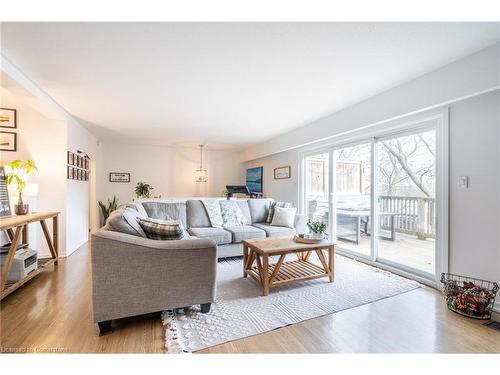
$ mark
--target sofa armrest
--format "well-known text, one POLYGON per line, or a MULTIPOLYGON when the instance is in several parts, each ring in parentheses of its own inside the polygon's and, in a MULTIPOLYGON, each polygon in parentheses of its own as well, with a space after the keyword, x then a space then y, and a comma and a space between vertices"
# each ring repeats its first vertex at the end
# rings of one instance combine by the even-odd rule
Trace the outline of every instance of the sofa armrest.
POLYGON ((215 296, 217 257, 217 246, 213 240, 199 239, 159 241, 112 231, 100 230, 92 234, 91 244, 94 321, 99 322, 114 319, 198 304, 213 302, 215 296))
POLYGON ((307 220, 308 218, 306 214, 296 214, 295 217, 294 222, 294 226, 297 234, 305 234, 306 232, 306 228, 307 220))

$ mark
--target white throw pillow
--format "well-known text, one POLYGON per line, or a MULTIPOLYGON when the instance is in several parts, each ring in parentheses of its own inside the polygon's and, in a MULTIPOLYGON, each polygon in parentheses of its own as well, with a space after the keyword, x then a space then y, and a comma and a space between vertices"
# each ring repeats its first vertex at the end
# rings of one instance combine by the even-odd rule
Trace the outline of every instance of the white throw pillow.
POLYGON ((274 207, 274 213, 272 221, 270 225, 273 226, 281 226, 285 227, 294 228, 294 222, 295 216, 297 209, 295 208, 290 208, 274 207))
POLYGON ((222 216, 224 224, 224 227, 229 226, 234 226, 245 225, 247 222, 246 218, 242 212, 236 201, 228 200, 219 201, 222 216))

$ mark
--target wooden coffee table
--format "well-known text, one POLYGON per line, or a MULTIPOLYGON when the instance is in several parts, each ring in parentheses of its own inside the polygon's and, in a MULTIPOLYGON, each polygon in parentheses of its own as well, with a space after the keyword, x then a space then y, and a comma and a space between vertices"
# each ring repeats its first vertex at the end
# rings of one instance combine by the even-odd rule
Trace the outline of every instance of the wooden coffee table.
POLYGON ((268 295, 270 288, 290 283, 320 278, 324 277, 328 277, 330 282, 334 282, 334 244, 325 240, 325 241, 315 244, 306 244, 295 242, 292 237, 277 237, 273 238, 266 238, 247 240, 243 241, 244 262, 243 277, 250 276, 262 285, 263 295, 268 295), (308 261, 312 253, 315 253, 319 260, 321 266, 308 261), (269 256, 279 256, 277 262, 269 264, 269 256), (297 259, 289 260, 284 260, 288 254, 295 254, 297 259))

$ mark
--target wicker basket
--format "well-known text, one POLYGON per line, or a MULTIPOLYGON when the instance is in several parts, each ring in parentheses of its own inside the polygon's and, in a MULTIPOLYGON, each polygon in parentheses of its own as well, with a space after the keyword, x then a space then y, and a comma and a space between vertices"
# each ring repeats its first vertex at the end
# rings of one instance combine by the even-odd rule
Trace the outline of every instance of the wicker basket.
POLYGON ((498 284, 494 282, 447 273, 441 274, 441 281, 446 298, 447 307, 451 310, 459 314, 476 319, 491 319, 491 315, 494 304, 496 294, 499 289, 498 284))

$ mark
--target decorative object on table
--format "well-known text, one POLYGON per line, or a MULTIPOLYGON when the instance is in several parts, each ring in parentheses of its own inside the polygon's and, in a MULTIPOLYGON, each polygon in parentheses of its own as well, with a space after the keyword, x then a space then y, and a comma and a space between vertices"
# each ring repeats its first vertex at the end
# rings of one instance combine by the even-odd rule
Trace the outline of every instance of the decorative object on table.
POLYGON ((0 108, 0 127, 13 129, 17 128, 17 112, 15 109, 5 108, 0 108))
POLYGON ((289 166, 285 166, 283 167, 279 167, 274 169, 274 179, 287 179, 291 178, 291 167, 289 166))
POLYGON ((499 289, 499 285, 495 282, 467 277, 448 273, 442 273, 441 278, 447 306, 450 310, 464 316, 476 319, 486 320, 491 319, 492 310, 495 302, 496 293, 499 289))
POLYGON ((196 176, 195 182, 200 182, 202 183, 207 182, 207 170, 203 168, 203 149, 204 145, 199 145, 200 151, 200 163, 199 168, 195 170, 196 176))
POLYGON ((5 168, 2 166, 0 166, 0 217, 4 217, 9 216, 11 215, 10 202, 7 186, 6 179, 5 168))
POLYGON ((130 173, 126 173, 110 172, 109 175, 109 182, 116 182, 129 183, 130 181, 130 173))
POLYGON ((119 202, 115 195, 114 197, 113 195, 113 199, 111 200, 108 199, 106 204, 100 201, 98 201, 98 202, 104 222, 105 223, 108 218, 113 211, 117 210, 119 206, 119 202))
MULTIPOLYGON (((30 272, 37 270, 38 266, 38 254, 35 250, 22 246, 20 249, 20 247, 15 251, 7 278, 7 282, 15 283, 28 276, 30 272)), ((0 256, 0 263, 2 268, 7 261, 8 251, 0 256)))
POLYGON ((225 195, 229 200, 234 194, 245 194, 243 195, 248 196, 250 195, 250 191, 249 191, 247 186, 245 185, 226 185, 226 190, 224 190, 228 193, 225 195))
POLYGON ((151 194, 151 190, 155 189, 149 184, 141 182, 136 183, 135 192, 137 198, 150 198, 151 194))
POLYGON ((258 167, 250 168, 246 170, 246 185, 251 194, 258 195, 262 196, 263 192, 263 167, 258 167))
POLYGON ((29 205, 23 202, 22 197, 22 193, 26 186, 28 176, 33 172, 38 170, 33 160, 28 160, 24 162, 20 160, 15 160, 6 164, 11 168, 12 172, 6 173, 6 182, 8 185, 14 182, 16 183, 16 188, 19 195, 18 203, 15 206, 15 213, 18 215, 26 215, 29 211, 29 205))
POLYGON ((17 134, 13 132, 7 132, 1 131, 0 134, 0 151, 17 151, 17 134))
POLYGON ((306 225, 308 225, 307 226, 311 233, 309 238, 314 239, 321 240, 325 238, 325 234, 324 233, 326 232, 327 226, 324 222, 320 221, 314 221, 310 219, 309 219, 306 225))

